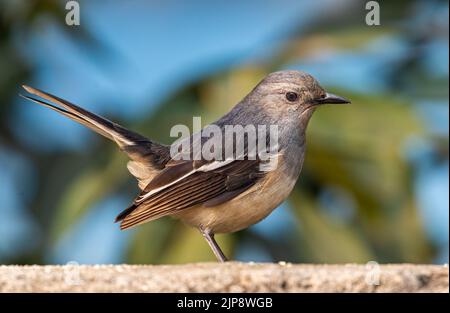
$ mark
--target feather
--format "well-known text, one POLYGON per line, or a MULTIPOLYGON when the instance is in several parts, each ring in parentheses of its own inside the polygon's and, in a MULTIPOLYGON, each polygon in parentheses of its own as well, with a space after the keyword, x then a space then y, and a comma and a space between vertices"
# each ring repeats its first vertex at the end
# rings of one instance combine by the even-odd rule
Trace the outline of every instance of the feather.
POLYGON ((20 96, 51 109, 89 128, 103 136, 117 143, 121 150, 125 152, 132 161, 128 165, 131 174, 138 179, 140 188, 144 189, 151 180, 165 165, 170 159, 170 154, 169 147, 151 141, 145 137, 129 130, 117 124, 67 101, 58 97, 37 89, 24 85, 23 88, 28 92, 34 95, 61 106, 60 107, 29 96, 20 96))
MULTIPOLYGON (((153 193, 149 195, 143 191, 144 196, 138 197, 134 203, 135 207, 131 212, 127 212, 126 216, 122 220, 121 229, 126 229, 167 215, 171 215, 183 210, 197 205, 214 206, 230 200, 237 196, 255 184, 258 179, 265 174, 259 172, 259 160, 237 160, 228 163, 221 167, 211 167, 215 169, 208 171, 197 171, 193 170, 186 175, 182 170, 176 171, 181 177, 174 176, 174 173, 162 171, 159 175, 163 176, 168 175, 167 181, 172 180, 169 184, 153 189, 153 193)), ((186 166, 185 171, 192 168, 192 166, 186 166)))

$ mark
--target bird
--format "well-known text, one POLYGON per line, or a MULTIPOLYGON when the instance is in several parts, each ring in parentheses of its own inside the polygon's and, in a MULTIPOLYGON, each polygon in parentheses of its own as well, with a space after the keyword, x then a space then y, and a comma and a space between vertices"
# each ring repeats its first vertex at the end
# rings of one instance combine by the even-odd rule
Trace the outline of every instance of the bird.
MULTIPOLYGON (((24 85, 22 87, 31 95, 20 95, 25 98, 55 111, 85 126, 116 143, 129 158, 127 165, 129 172, 137 179, 140 192, 131 205, 118 215, 115 222, 120 222, 120 229, 123 230, 167 216, 171 216, 199 230, 219 262, 224 262, 228 260, 215 239, 215 234, 237 232, 263 220, 288 197, 299 177, 305 157, 306 139, 306 129, 313 113, 317 108, 326 104, 340 104, 351 103, 348 99, 325 91, 314 77, 305 72, 296 70, 284 70, 268 74, 239 102, 226 114, 211 124, 223 133, 227 125, 237 126, 277 125, 276 165, 264 168, 265 161, 260 158, 249 158, 250 150, 246 145, 240 158, 222 158, 218 156, 208 159, 201 156, 197 158, 180 158, 180 151, 173 153, 170 145, 159 143, 72 103, 44 91, 24 85)), ((188 138, 192 148, 195 133, 188 138)))

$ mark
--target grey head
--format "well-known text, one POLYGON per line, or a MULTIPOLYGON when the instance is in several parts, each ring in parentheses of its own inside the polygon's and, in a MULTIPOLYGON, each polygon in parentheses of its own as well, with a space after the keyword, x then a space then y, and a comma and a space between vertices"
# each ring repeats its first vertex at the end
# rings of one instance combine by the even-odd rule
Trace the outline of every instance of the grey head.
POLYGON ((278 143, 282 149, 295 146, 301 147, 302 151, 305 143, 305 134, 308 123, 313 113, 317 107, 327 104, 351 103, 350 101, 342 97, 326 92, 320 85, 316 79, 305 72, 293 70, 282 71, 274 72, 268 75, 241 101, 228 113, 213 124, 223 127, 226 125, 240 125, 244 126, 251 125, 265 125, 267 130, 272 125, 277 125, 278 131, 278 143))
POLYGON ((320 105, 336 103, 350 103, 350 101, 342 97, 328 93, 323 89, 315 78, 305 72, 293 70, 282 71, 274 72, 268 75, 239 103, 227 114, 223 118, 216 123, 221 124, 239 124, 243 125, 252 124, 277 124, 281 129, 285 128, 288 131, 292 131, 292 126, 304 131, 311 116, 315 109, 320 105))

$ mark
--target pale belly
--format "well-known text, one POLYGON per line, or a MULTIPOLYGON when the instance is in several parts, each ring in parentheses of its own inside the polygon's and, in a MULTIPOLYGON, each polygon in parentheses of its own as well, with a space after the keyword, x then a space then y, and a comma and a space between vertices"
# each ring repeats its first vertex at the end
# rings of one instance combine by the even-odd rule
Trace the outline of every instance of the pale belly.
MULTIPOLYGON (((280 166, 278 168, 266 174, 264 178, 253 187, 237 197, 227 202, 214 207, 197 206, 182 211, 172 216, 180 219, 187 224, 194 227, 206 229, 214 233, 227 233, 237 231, 259 222, 267 216, 286 199, 293 188, 296 182, 300 168, 296 169, 290 176, 284 167, 280 166)), ((301 163, 297 165, 301 168, 301 163)))

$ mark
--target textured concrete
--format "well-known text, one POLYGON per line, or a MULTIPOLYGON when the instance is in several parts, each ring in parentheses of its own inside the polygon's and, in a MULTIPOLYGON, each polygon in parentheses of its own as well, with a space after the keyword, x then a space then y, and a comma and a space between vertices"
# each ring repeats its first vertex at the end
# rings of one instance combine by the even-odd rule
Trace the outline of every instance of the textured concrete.
POLYGON ((209 263, 178 265, 100 265, 32 266, 0 266, 0 292, 7 292, 448 292, 449 285, 448 266, 403 264, 395 265, 330 265, 297 265, 281 262, 277 264, 261 264, 230 262, 225 264, 209 263))

